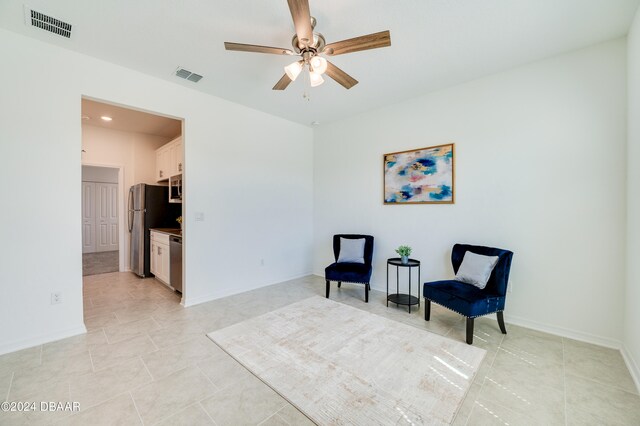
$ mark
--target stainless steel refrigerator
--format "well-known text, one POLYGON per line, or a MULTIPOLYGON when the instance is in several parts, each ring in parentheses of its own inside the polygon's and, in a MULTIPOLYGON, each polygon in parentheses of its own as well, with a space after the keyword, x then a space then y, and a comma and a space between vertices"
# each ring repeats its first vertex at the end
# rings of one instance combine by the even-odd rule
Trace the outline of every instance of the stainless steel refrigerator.
POLYGON ((150 228, 175 228, 180 227, 176 221, 181 214, 181 204, 169 203, 169 187, 143 184, 136 184, 130 188, 128 206, 128 227, 130 234, 130 263, 131 271, 141 277, 151 276, 150 269, 150 228))

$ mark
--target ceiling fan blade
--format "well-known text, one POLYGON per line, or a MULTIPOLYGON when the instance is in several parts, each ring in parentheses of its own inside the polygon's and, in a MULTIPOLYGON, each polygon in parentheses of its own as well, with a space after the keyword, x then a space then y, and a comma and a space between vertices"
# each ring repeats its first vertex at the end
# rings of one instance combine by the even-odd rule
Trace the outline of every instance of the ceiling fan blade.
POLYGON ((324 48, 323 53, 334 56, 337 55, 390 46, 391 44, 390 31, 385 31, 336 42, 328 44, 324 48))
POLYGON ((288 86, 292 81, 287 75, 288 74, 284 74, 283 76, 276 84, 272 89, 273 90, 283 90, 287 88, 288 86))
POLYGON ((295 53, 289 49, 264 46, 250 44, 246 44, 229 42, 224 42, 225 48, 227 50, 235 51, 252 52, 271 54, 284 55, 292 55, 295 53))
POLYGON ((313 42, 313 38, 311 22, 311 18, 308 0, 288 0, 289 7, 293 20, 300 48, 303 48, 305 45, 313 42))
POLYGON ((358 81, 333 64, 327 60, 327 68, 325 72, 327 75, 347 89, 349 89, 359 83, 358 81))

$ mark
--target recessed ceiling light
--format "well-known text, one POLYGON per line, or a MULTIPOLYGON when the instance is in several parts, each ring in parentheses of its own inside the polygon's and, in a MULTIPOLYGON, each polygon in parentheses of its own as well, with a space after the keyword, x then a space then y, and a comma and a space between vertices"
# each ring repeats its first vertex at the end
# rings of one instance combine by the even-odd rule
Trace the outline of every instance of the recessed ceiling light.
POLYGON ((108 122, 112 121, 112 118, 108 116, 101 116, 101 118, 103 121, 107 121, 108 122))
POLYGON ((321 123, 318 121, 312 121, 311 124, 313 126, 317 126, 321 123))

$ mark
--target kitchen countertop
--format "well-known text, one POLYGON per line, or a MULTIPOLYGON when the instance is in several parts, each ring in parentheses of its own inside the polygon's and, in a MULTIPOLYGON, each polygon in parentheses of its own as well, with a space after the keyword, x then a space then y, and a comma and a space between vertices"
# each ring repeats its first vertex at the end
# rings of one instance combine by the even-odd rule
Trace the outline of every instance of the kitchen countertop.
POLYGON ((182 230, 178 228, 150 228, 150 231, 161 232, 159 233, 169 234, 167 235, 182 237, 182 230))

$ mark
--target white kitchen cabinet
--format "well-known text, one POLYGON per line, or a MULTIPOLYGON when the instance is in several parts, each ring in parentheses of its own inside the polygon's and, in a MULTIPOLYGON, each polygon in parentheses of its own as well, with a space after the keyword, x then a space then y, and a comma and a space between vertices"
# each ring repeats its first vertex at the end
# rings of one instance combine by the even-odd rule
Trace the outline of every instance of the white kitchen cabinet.
MULTIPOLYGON (((151 237, 150 246, 150 272, 155 275, 157 274, 157 265, 156 267, 157 259, 157 249, 155 241, 151 237)), ((153 236, 153 231, 152 234, 153 236)))
POLYGON ((167 181, 172 176, 182 174, 184 166, 183 165, 183 148, 182 137, 179 137, 156 150, 156 178, 157 182, 167 181))
POLYGON ((170 268, 169 245, 169 237, 167 234, 151 231, 151 250, 150 269, 157 279, 170 286, 170 268))
POLYGON ((171 173, 170 168, 171 163, 170 158, 170 150, 168 145, 165 145, 156 150, 156 178, 157 182, 167 181, 171 173))
POLYGON ((173 163, 175 165, 174 172, 173 176, 183 173, 183 165, 184 159, 182 138, 180 137, 174 141, 174 147, 173 154, 174 152, 173 163))

